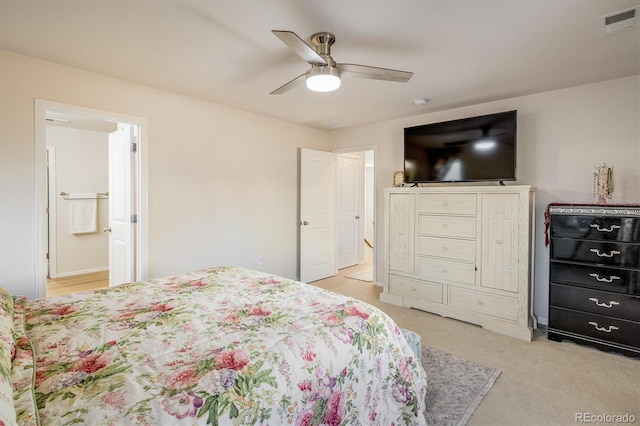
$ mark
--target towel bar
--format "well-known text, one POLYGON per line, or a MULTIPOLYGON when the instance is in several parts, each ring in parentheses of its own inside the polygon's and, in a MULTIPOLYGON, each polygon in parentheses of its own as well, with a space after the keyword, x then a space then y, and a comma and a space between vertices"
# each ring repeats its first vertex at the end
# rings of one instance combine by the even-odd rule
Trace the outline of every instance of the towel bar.
POLYGON ((109 197, 109 192, 107 192, 95 193, 95 196, 86 194, 74 193, 69 193, 62 191, 64 192, 60 192, 60 194, 65 200, 74 199, 91 199, 95 198, 100 199, 105 199, 109 197))

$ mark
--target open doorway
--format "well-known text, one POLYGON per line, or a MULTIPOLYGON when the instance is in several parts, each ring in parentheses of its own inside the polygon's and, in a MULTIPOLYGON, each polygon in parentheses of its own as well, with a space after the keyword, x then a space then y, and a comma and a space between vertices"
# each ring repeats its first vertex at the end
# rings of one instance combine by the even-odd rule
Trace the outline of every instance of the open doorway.
POLYGON ((330 277, 355 267, 370 268, 370 278, 365 281, 375 282, 375 255, 376 245, 374 240, 375 206, 375 146, 360 147, 336 150, 329 152, 306 149, 300 149, 300 163, 299 178, 300 190, 298 247, 299 251, 299 280, 307 283, 330 277), (336 166, 340 160, 341 166, 336 166))
POLYGON ((36 100, 35 122, 36 144, 36 190, 38 205, 37 225, 38 233, 38 258, 36 275, 39 297, 99 288, 146 278, 146 163, 143 149, 147 123, 144 119, 45 101, 36 100))
POLYGON ((338 269, 348 277, 367 282, 375 282, 375 274, 374 256, 375 248, 374 233, 375 210, 375 147, 359 147, 335 151, 338 155, 337 170, 337 185, 338 189, 337 200, 337 255, 338 269))
POLYGON ((48 242, 48 267, 46 296, 50 296, 79 291, 101 289, 109 286, 109 239, 106 230, 109 226, 109 134, 117 130, 117 123, 86 118, 68 114, 55 113, 48 111, 46 117, 47 182, 48 242))

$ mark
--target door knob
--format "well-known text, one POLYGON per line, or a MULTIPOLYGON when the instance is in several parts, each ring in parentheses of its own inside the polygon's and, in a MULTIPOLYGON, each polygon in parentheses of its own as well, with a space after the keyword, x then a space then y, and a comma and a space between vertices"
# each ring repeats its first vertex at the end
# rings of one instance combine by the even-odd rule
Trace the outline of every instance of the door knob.
POLYGON ((360 218, 360 216, 358 215, 354 217, 356 218, 354 219, 359 220, 360 218))
POLYGON ((111 232, 112 230, 112 228, 110 227, 106 228, 103 228, 103 232, 111 232))
POLYGON ((309 222, 307 221, 302 221, 301 224, 302 225, 304 226, 309 225, 309 222))

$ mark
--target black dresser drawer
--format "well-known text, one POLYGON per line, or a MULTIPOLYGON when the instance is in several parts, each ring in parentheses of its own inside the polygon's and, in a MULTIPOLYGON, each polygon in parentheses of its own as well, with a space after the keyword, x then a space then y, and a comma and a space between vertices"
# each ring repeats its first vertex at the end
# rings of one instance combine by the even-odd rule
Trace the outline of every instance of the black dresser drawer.
POLYGON ((627 295, 595 290, 586 288, 550 283, 550 298, 549 303, 553 306, 577 310, 587 313, 592 313, 634 321, 640 321, 640 297, 635 297, 627 295))
POLYGON ((632 217, 608 217, 581 215, 558 215, 552 217, 551 224, 551 237, 614 241, 629 242, 640 241, 640 218, 632 217))
POLYGON ((551 306, 549 310, 549 328, 564 331, 633 347, 637 348, 640 347, 640 323, 594 314, 577 311, 551 306))
POLYGON ((551 246, 551 259, 569 260, 581 262, 624 267, 640 267, 640 244, 606 242, 586 240, 577 240, 561 238, 553 238, 551 246))
POLYGON ((636 269, 625 269, 587 264, 568 263, 555 261, 551 261, 550 266, 550 282, 572 284, 597 289, 629 294, 640 295, 640 270, 636 269))

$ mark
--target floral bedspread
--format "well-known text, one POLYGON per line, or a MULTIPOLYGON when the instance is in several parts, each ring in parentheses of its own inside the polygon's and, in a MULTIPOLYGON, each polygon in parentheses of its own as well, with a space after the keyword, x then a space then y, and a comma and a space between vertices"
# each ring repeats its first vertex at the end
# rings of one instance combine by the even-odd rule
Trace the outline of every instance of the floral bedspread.
POLYGON ((426 424, 423 414, 427 379, 396 324, 386 314, 365 303, 306 284, 242 268, 220 267, 96 291, 29 301, 16 298, 16 316, 23 315, 20 326, 24 328, 16 358, 23 367, 13 391, 19 423, 107 425, 173 425, 184 424, 257 425, 383 425, 426 424), (37 406, 36 410, 28 408, 29 401, 37 406))

